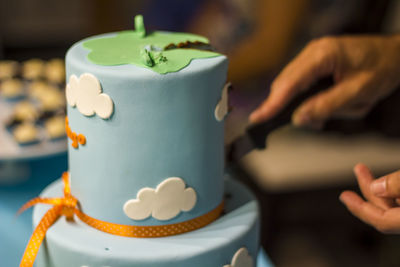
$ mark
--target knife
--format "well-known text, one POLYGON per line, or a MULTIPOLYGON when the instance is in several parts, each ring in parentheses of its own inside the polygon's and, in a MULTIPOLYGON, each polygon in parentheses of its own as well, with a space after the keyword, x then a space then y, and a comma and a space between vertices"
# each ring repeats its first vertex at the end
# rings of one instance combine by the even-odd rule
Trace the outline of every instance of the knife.
POLYGON ((333 81, 332 77, 327 77, 320 80, 303 93, 297 96, 273 118, 263 123, 252 125, 245 130, 244 134, 237 138, 230 144, 226 148, 226 158, 227 162, 236 162, 245 155, 254 149, 266 149, 266 139, 271 132, 291 122, 291 118, 293 113, 299 105, 301 105, 306 99, 328 88, 333 85, 333 81))

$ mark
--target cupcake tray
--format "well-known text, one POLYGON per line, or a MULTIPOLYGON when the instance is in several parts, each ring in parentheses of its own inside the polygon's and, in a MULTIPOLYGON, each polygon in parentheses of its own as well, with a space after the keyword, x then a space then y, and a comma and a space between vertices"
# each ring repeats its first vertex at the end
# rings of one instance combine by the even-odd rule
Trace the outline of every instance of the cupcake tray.
MULTIPOLYGON (((67 152, 67 140, 65 136, 57 139, 51 139, 44 128, 43 121, 37 121, 35 125, 38 131, 38 140, 34 142, 26 144, 19 144, 15 139, 12 132, 12 127, 7 126, 13 115, 14 109, 17 104, 22 101, 28 101, 36 106, 35 100, 28 95, 28 86, 34 81, 40 81, 58 88, 62 91, 65 84, 61 81, 57 83, 48 79, 48 74, 43 70, 37 77, 28 79, 24 77, 23 69, 24 63, 14 62, 17 66, 15 73, 8 77, 4 77, 0 74, 0 83, 1 83, 10 78, 15 78, 21 81, 23 85, 23 94, 15 99, 7 99, 0 94, 0 164, 9 161, 24 161, 37 159, 67 152)), ((46 64, 50 65, 51 60, 47 62, 39 60, 45 65, 46 64)), ((49 68, 47 68, 47 72, 49 72, 49 68)), ((1 63, 6 61, 0 61, 1 63)))
POLYGON ((39 140, 36 142, 31 144, 21 145, 16 142, 11 132, 7 129, 6 124, 9 119, 12 115, 14 104, 0 98, 0 161, 32 160, 33 159, 40 158, 66 152, 67 148, 67 142, 66 138, 62 138, 53 140, 49 139, 44 128, 38 125, 39 135, 39 140))

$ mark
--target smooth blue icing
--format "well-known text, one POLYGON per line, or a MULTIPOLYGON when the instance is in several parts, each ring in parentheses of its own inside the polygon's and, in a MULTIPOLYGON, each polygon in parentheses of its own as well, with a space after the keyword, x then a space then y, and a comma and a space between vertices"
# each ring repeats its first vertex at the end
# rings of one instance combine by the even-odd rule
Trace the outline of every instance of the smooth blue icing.
MULTIPOLYGON (((89 227, 77 219, 75 223, 68 222, 63 218, 59 219, 48 231, 37 258, 36 267, 62 267, 81 266, 98 267, 102 266, 123 267, 133 266, 148 267, 222 267, 226 264, 230 264, 232 258, 236 251, 242 247, 246 247, 252 257, 256 261, 259 245, 259 209, 258 204, 253 195, 242 185, 228 178, 225 182, 226 191, 231 197, 226 200, 226 209, 227 213, 211 224, 201 229, 180 235, 161 238, 130 238, 111 235, 89 227)), ((58 181, 51 185, 42 193, 42 197, 54 197, 62 195, 62 183, 58 181)), ((37 205, 34 210, 33 217, 35 227, 48 209, 48 205, 37 205)))
MULTIPOLYGON (((114 112, 111 118, 104 120, 97 116, 86 117, 75 108, 68 106, 67 111, 71 130, 86 136, 87 143, 77 149, 71 148, 69 139, 69 165, 72 192, 79 200, 83 211, 92 217, 114 223, 140 225, 154 225, 175 223, 188 220, 206 213, 216 207, 222 201, 223 187, 223 123, 215 120, 214 113, 215 107, 219 100, 226 80, 227 60, 225 56, 193 60, 187 67, 176 73, 159 74, 147 69, 131 65, 107 66, 96 65, 88 61, 87 56, 89 51, 81 46, 84 40, 72 46, 66 57, 67 80, 73 74, 79 77, 82 73, 90 73, 96 76, 102 85, 103 92, 109 95, 114 103, 114 112), (181 177, 185 182, 187 187, 193 187, 197 194, 197 203, 191 211, 181 213, 171 220, 161 221, 151 218, 139 221, 132 220, 123 213, 123 206, 126 201, 136 198, 137 192, 144 187, 154 188, 168 177, 181 177)), ((100 36, 112 36, 112 33, 100 36)))

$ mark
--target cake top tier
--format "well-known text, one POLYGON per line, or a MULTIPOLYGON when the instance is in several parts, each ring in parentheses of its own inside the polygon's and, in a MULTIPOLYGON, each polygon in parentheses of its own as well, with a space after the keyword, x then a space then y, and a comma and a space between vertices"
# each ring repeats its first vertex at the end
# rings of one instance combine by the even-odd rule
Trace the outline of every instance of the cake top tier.
POLYGON ((146 33, 143 22, 143 18, 140 14, 135 17, 135 30, 124 31, 116 33, 114 36, 106 36, 84 41, 83 47, 89 49, 88 58, 93 64, 110 66, 130 64, 150 69, 161 74, 176 72, 184 68, 194 59, 220 56, 220 54, 211 50, 208 39, 198 35, 185 33, 157 32, 146 33))

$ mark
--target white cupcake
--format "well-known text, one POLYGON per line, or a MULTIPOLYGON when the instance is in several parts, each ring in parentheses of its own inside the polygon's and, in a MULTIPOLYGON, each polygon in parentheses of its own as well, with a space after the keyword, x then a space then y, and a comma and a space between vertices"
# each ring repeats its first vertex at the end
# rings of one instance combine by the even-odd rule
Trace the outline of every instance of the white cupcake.
POLYGON ((49 89, 49 86, 47 82, 38 80, 40 81, 33 81, 28 87, 28 93, 31 98, 35 100, 38 100, 47 92, 45 91, 49 89))
POLYGON ((46 63, 44 72, 46 79, 50 82, 59 84, 64 82, 65 80, 65 68, 64 61, 61 59, 52 59, 46 63))
POLYGON ((61 116, 55 116, 45 121, 45 124, 44 124, 47 134, 50 138, 51 139, 55 139, 60 138, 66 136, 65 125, 65 117, 61 116))
POLYGON ((23 84, 20 80, 16 79, 8 79, 1 82, 0 87, 0 95, 6 99, 15 99, 23 96, 24 94, 23 84))
POLYGON ((65 107, 65 99, 64 95, 61 91, 56 88, 52 87, 48 87, 48 88, 44 93, 40 95, 39 100, 38 98, 40 105, 41 109, 45 112, 51 112, 56 111, 65 107))
POLYGON ((26 144, 33 143, 39 141, 39 132, 37 128, 34 124, 29 122, 25 122, 15 127, 13 131, 13 135, 15 140, 20 144, 26 144))
POLYGON ((39 115, 40 115, 38 110, 31 102, 27 101, 21 101, 15 106, 13 114, 13 119, 14 119, 18 121, 28 121, 32 122, 36 121, 39 117, 39 115))
POLYGON ((43 77, 44 71, 44 64, 43 60, 37 59, 31 59, 29 60, 24 62, 22 68, 22 74, 23 78, 30 80, 34 80, 43 77))
POLYGON ((18 62, 10 60, 3 60, 5 61, 0 61, 0 80, 12 78, 16 76, 18 71, 18 62))

